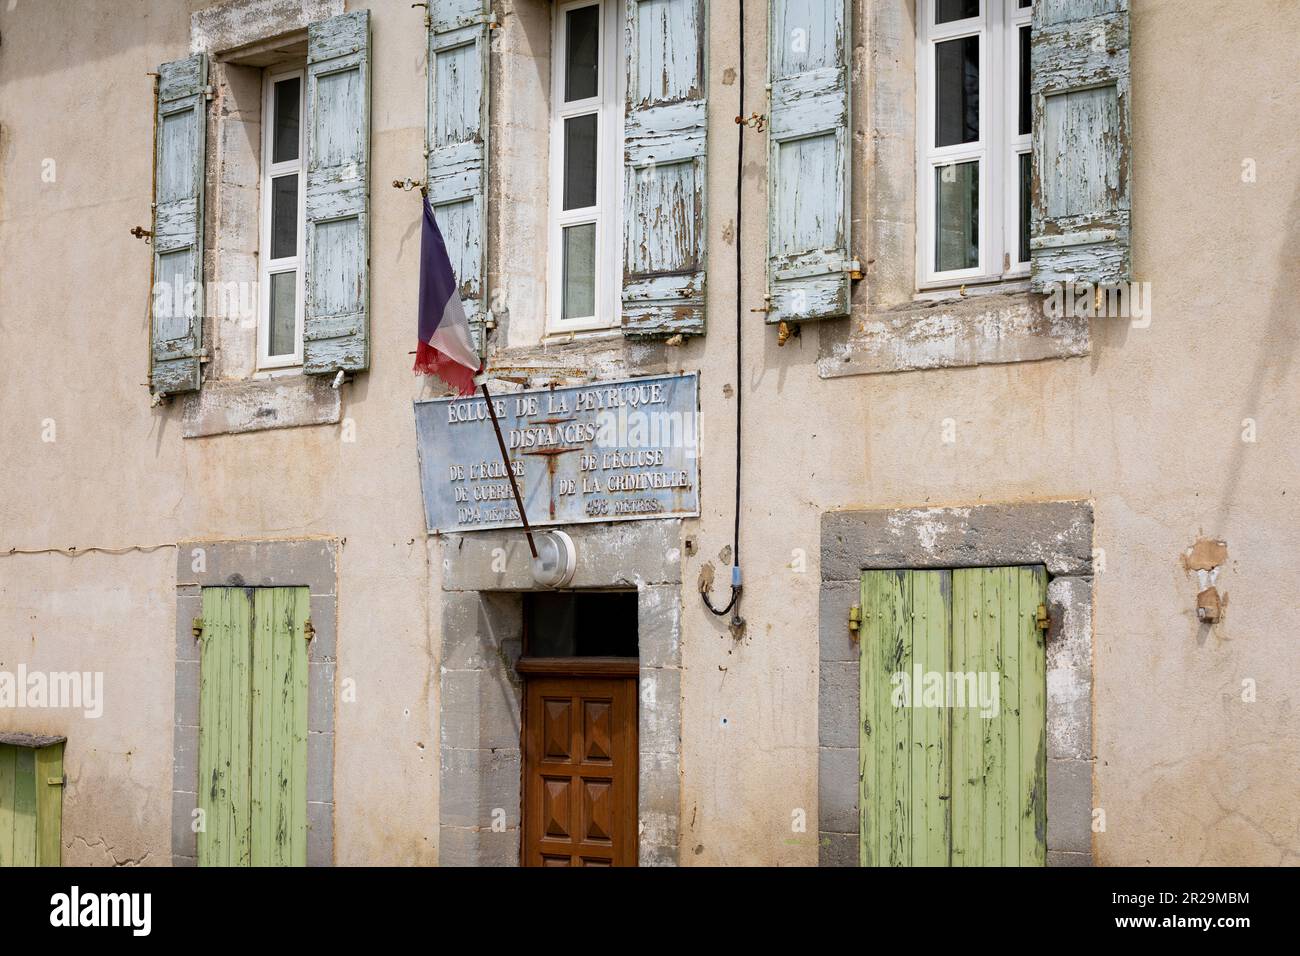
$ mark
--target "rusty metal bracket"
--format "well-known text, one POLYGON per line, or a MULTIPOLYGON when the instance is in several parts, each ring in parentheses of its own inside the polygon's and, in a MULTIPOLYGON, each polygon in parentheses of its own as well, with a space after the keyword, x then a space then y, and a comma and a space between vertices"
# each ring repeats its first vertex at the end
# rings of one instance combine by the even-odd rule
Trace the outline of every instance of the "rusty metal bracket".
POLYGON ((745 125, 753 128, 758 132, 764 131, 767 125, 768 117, 764 114, 753 112, 748 118, 739 116, 735 116, 735 123, 739 125, 745 125))
POLYGON ((137 239, 143 239, 149 244, 152 240, 153 234, 152 230, 146 229, 141 226, 135 226, 130 230, 130 234, 137 239))
POLYGON ((201 639, 204 627, 204 623, 202 617, 194 617, 192 621, 191 629, 193 637, 197 640, 201 639))
POLYGON ((1040 630, 1045 631, 1049 630, 1051 622, 1049 613, 1045 605, 1039 604, 1035 613, 1035 626, 1040 630))
POLYGON ((315 637, 315 629, 310 619, 307 619, 304 623, 304 636, 306 641, 310 642, 315 637))
POLYGON ((418 187, 422 193, 426 193, 427 185, 425 180, 414 180, 408 177, 404 180, 394 180, 392 183, 393 188, 409 191, 418 187))

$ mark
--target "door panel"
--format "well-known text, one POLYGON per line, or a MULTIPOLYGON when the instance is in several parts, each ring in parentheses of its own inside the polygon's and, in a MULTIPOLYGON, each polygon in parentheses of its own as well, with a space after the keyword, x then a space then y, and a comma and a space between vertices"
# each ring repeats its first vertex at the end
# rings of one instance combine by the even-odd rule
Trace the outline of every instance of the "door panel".
POLYGON ((204 588, 203 593, 203 624, 200 672, 199 807, 203 812, 203 827, 198 834, 198 863, 205 866, 306 865, 306 833, 307 647, 303 627, 309 613, 308 588, 204 588))
POLYGON ((1035 624, 1036 608, 1046 600, 1046 570, 1039 566, 925 571, 867 571, 862 577, 861 718, 860 858, 863 865, 1042 865, 1045 861, 1045 653, 1042 633, 1035 624))
POLYGON ((636 864, 637 710, 635 678, 590 678, 540 677, 528 679, 525 716, 524 863, 530 866, 631 866, 636 864))

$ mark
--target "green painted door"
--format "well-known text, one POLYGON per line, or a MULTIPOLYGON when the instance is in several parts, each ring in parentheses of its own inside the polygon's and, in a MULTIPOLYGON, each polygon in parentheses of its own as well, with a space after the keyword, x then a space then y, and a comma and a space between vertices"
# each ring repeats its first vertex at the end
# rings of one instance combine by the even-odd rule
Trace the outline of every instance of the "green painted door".
POLYGON ((860 859, 863 866, 947 866, 1044 865, 1046 853, 1045 657, 1043 633, 1036 625, 1036 611, 1046 600, 1046 569, 1035 566, 924 571, 866 571, 862 576, 860 792, 860 859))
POLYGON ((61 861, 61 817, 63 784, 63 738, 38 738, 23 734, 0 735, 25 740, 15 743, 0 739, 0 867, 59 866, 61 861))
POLYGON ((304 628, 309 612, 309 589, 299 588, 204 588, 200 684, 199 807, 203 812, 197 847, 200 866, 306 865, 306 834, 307 643, 304 628))

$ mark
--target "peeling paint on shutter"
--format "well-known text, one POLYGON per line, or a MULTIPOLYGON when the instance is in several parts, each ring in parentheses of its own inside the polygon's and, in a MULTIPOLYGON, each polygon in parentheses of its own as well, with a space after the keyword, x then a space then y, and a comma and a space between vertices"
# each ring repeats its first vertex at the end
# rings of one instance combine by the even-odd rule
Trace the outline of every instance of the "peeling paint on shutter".
POLYGON ((305 265, 304 372, 318 374, 365 370, 369 365, 368 326, 369 259, 368 227, 370 74, 368 10, 361 10, 308 25, 306 222, 305 265))
POLYGON ((156 124, 156 175, 154 201, 154 287, 151 300, 151 391, 159 396, 198 390, 201 382, 202 320, 204 160, 206 113, 207 60, 203 54, 160 65, 156 124))
POLYGON ((813 320, 850 314, 850 273, 857 268, 850 255, 849 72, 847 67, 848 5, 846 0, 771 0, 769 18, 769 198, 768 322, 813 320))
POLYGON ((1129 26, 1129 0, 1040 0, 1034 5, 1031 55, 1033 111, 1032 287, 1037 291, 1048 291, 1057 283, 1113 285, 1130 279, 1130 206, 1131 188, 1129 26))
POLYGON ((624 152, 622 324, 626 336, 646 338, 704 334, 705 297, 706 13, 705 0, 626 0, 626 48, 628 52, 624 152))
POLYGON ((482 352, 484 327, 488 314, 486 299, 486 251, 487 217, 489 8, 486 0, 447 0, 431 3, 428 24, 428 74, 430 111, 426 128, 428 199, 444 238, 476 349, 482 352))

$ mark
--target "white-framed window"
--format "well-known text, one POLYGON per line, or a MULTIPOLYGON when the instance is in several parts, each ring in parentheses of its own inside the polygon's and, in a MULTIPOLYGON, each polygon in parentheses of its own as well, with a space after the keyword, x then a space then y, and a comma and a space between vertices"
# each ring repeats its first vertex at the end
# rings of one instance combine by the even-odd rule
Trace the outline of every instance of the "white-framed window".
POLYGON ((263 99, 261 202, 258 349, 258 370, 275 369, 303 364, 304 273, 303 262, 305 184, 303 167, 305 144, 304 71, 266 72, 263 99))
POLYGON ((1032 0, 918 0, 917 103, 917 263, 918 285, 922 290, 965 284, 1019 279, 1029 275, 1029 198, 1032 119, 1029 92, 1029 43, 1032 0))
POLYGON ((617 0, 576 0, 555 5, 552 56, 552 104, 550 152, 549 299, 547 330, 553 333, 609 328, 619 325, 622 254, 621 202, 622 198, 623 44, 621 40, 621 3, 617 0))

